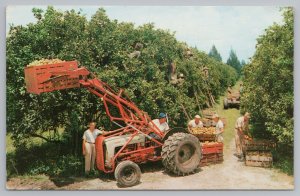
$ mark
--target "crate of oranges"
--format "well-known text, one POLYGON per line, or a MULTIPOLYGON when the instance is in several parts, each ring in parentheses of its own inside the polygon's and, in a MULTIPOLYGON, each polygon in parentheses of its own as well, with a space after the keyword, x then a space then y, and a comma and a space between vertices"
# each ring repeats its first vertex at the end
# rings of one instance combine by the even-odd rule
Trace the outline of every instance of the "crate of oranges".
POLYGON ((201 128, 192 128, 191 130, 191 134, 192 134, 197 137, 200 141, 215 141, 216 137, 215 128, 213 127, 203 127, 201 128))

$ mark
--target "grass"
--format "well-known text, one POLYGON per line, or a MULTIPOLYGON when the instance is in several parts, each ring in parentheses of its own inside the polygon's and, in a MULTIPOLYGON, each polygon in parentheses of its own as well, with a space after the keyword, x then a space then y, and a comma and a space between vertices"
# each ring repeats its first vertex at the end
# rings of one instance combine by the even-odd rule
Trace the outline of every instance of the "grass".
MULTIPOLYGON (((237 108, 232 108, 225 110, 223 108, 223 100, 225 96, 221 96, 218 101, 218 103, 214 106, 213 110, 216 111, 219 116, 226 119, 226 123, 223 135, 224 139, 224 143, 225 147, 229 147, 231 141, 234 137, 234 129, 235 123, 237 119, 240 115, 240 110, 236 109, 237 108)), ((234 90, 238 90, 238 89, 240 82, 237 82, 235 86, 233 88, 234 90)))
MULTIPOLYGON (((12 153, 14 153, 16 149, 14 145, 11 133, 7 133, 6 136, 6 152, 7 154, 12 153)), ((28 147, 31 146, 39 146, 46 142, 46 141, 40 138, 36 137, 31 137, 29 142, 27 142, 28 147)), ((52 135, 51 134, 48 130, 48 132, 43 132, 41 135, 47 138, 52 135)), ((63 134, 64 130, 65 129, 61 127, 59 128, 58 129, 58 133, 59 137, 63 134)))
POLYGON ((15 151, 16 150, 14 144, 13 146, 13 141, 11 137, 11 134, 7 133, 6 136, 6 154, 10 153, 14 153, 15 151))

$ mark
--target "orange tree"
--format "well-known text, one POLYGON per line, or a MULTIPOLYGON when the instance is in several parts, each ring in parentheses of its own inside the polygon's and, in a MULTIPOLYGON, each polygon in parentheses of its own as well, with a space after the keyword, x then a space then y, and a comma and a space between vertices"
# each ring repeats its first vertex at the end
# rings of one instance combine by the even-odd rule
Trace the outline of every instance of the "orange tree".
POLYGON ((257 40, 256 51, 249 64, 244 67, 244 90, 241 103, 243 111, 248 111, 252 113, 252 131, 255 136, 271 138, 277 141, 278 145, 277 152, 282 154, 277 157, 282 161, 286 161, 290 160, 290 164, 292 164, 294 135, 293 125, 294 121, 293 112, 294 107, 293 78, 293 72, 294 64, 293 60, 294 46, 293 26, 294 22, 293 15, 293 10, 290 8, 286 8, 283 13, 284 19, 283 25, 275 24, 265 30, 265 34, 261 35, 257 40))
POLYGON ((183 108, 192 115, 197 113, 209 103, 208 91, 216 98, 223 93, 226 87, 235 83, 237 75, 234 69, 229 66, 211 58, 206 54, 194 48, 191 49, 194 55, 191 59, 185 56, 187 45, 176 40, 174 33, 164 30, 155 28, 154 24, 147 24, 137 27, 130 23, 119 22, 108 18, 104 9, 99 9, 88 22, 85 16, 73 10, 63 12, 55 10, 52 6, 45 10, 33 9, 33 13, 37 21, 24 26, 11 26, 7 38, 7 126, 17 144, 22 144, 23 138, 40 137, 48 142, 65 143, 70 146, 66 153, 80 153, 80 138, 89 120, 95 120, 102 126, 109 130, 113 126, 109 121, 104 113, 103 106, 95 96, 82 89, 70 89, 36 95, 26 93, 23 68, 31 62, 43 58, 58 58, 64 60, 77 60, 80 64, 95 72, 98 77, 109 84, 114 88, 124 88, 132 100, 143 110, 149 113, 152 118, 156 117, 159 112, 165 112, 169 114, 171 126, 185 126, 188 119, 184 113, 183 108), (168 80, 168 66, 170 62, 176 62, 178 72, 185 74, 185 80, 182 86, 173 86, 168 80), (135 51, 135 43, 142 43, 141 55, 137 58, 129 58, 129 54, 135 51), (203 66, 209 67, 209 80, 203 79, 203 66), (64 134, 59 134, 59 128, 65 129, 64 134))

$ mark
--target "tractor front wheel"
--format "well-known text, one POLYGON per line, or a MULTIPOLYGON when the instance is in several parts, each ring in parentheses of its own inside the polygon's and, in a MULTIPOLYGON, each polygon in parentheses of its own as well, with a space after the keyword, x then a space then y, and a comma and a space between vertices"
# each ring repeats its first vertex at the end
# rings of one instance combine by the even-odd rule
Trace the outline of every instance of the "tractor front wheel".
POLYGON ((135 185, 139 183, 140 181, 141 175, 141 171, 138 165, 135 163, 131 161, 124 161, 120 163, 119 163, 116 168, 114 174, 117 181, 120 187, 130 187, 135 185))
POLYGON ((165 169, 177 175, 187 175, 195 172, 199 165, 201 158, 201 147, 198 138, 190 134, 184 133, 176 133, 168 137, 168 138, 164 143, 162 150, 162 161, 165 169))

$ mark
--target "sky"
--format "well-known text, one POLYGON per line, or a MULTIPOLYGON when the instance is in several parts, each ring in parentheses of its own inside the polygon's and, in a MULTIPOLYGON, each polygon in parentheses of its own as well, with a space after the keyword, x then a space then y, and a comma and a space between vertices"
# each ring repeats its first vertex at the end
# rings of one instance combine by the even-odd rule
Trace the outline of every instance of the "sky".
MULTIPOLYGON (((240 60, 244 59, 247 63, 255 51, 256 39, 265 32, 263 31, 275 22, 281 24, 283 19, 279 7, 261 6, 170 6, 102 6, 105 10, 110 19, 116 19, 121 22, 133 22, 136 26, 148 23, 154 23, 156 28, 168 29, 175 34, 176 38, 180 41, 186 42, 190 47, 196 47, 200 50, 208 53, 212 46, 214 44, 221 55, 224 62, 226 62, 228 58, 230 50, 233 49, 240 60)), ((8 33, 9 25, 25 25, 32 22, 36 22, 31 10, 35 7, 46 9, 46 6, 8 6, 6 12, 6 32, 8 33)), ((63 11, 72 9, 79 10, 89 19, 97 10, 101 6, 53 6, 57 9, 63 11)))

